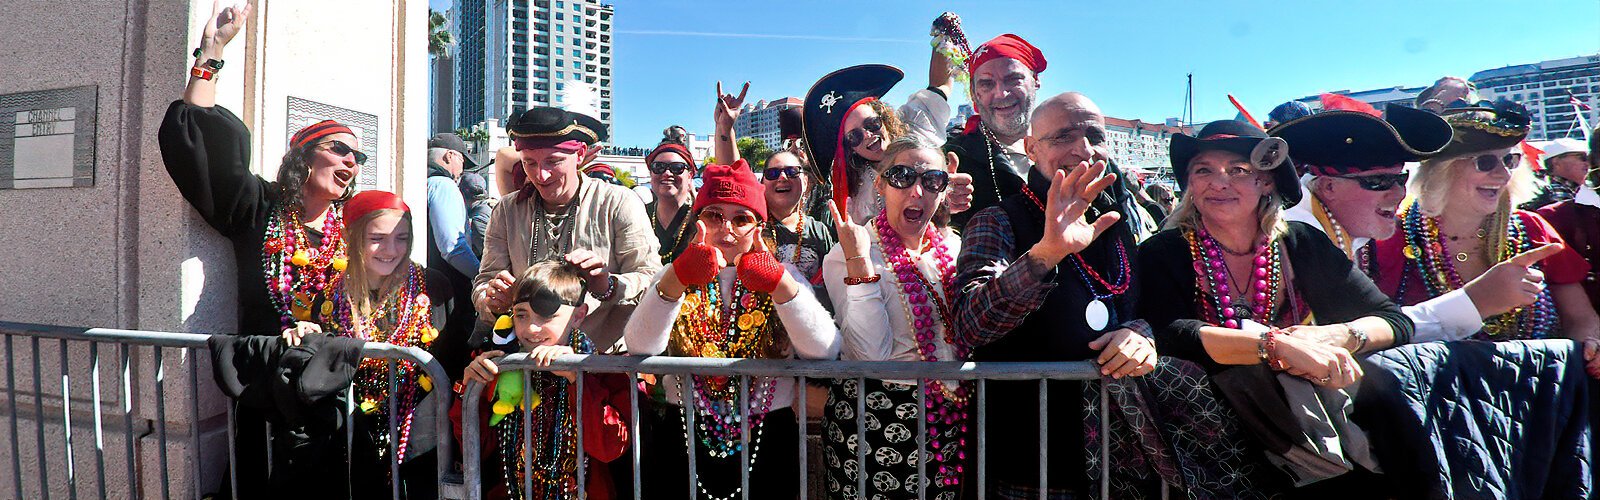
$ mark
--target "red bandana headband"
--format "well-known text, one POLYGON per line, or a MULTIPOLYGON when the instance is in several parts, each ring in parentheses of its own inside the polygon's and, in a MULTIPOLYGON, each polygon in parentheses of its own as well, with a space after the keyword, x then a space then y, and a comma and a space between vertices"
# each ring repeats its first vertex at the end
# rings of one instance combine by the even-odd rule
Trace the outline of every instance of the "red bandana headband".
POLYGON ((384 191, 369 190, 360 192, 344 203, 343 219, 352 222, 357 220, 366 215, 379 210, 393 209, 409 213, 409 208, 400 196, 390 192, 384 191))
MULTIPOLYGON (((844 129, 842 121, 836 141, 835 152, 833 159, 832 171, 830 179, 834 186, 833 193, 834 201, 841 214, 847 212, 846 203, 849 197, 848 173, 848 156, 853 153, 845 150, 844 139, 848 131, 844 129)), ((868 97, 862 99, 851 105, 843 116, 849 117, 857 107, 876 101, 876 98, 868 97)), ((879 134, 887 134, 888 130, 880 130, 879 134)))
POLYGON ((355 135, 353 131, 345 125, 333 120, 324 120, 301 129, 292 136, 290 142, 290 148, 300 148, 307 145, 316 143, 318 140, 331 135, 343 133, 344 134, 355 135))
MULTIPOLYGON (((996 37, 981 45, 972 53, 967 66, 970 81, 976 81, 975 73, 983 64, 992 60, 1004 58, 1014 59, 1022 63, 1037 75, 1046 70, 1048 62, 1040 50, 1019 36, 1007 33, 996 37)), ((964 126, 964 133, 970 134, 976 132, 981 119, 978 114, 972 114, 964 126)))
POLYGON ((586 145, 582 141, 567 139, 569 140, 561 140, 557 138, 539 137, 524 137, 513 139, 513 143, 516 150, 520 151, 534 149, 547 149, 551 148, 560 150, 566 152, 575 152, 580 150, 586 145))

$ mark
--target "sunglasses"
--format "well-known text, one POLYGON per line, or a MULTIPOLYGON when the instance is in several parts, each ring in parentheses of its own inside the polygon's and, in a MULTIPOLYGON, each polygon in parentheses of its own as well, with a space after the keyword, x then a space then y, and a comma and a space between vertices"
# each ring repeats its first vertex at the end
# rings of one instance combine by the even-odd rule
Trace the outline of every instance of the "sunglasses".
POLYGON ((907 189, 920 180, 921 185, 924 189, 934 193, 943 192, 948 186, 950 179, 949 174, 943 170, 935 169, 926 170, 919 173, 914 167, 903 165, 896 165, 882 172, 881 177, 891 186, 897 189, 907 189))
POLYGON ((366 154, 358 150, 354 149, 340 141, 333 140, 321 144, 327 145, 327 150, 341 157, 353 154, 356 164, 360 165, 364 165, 368 158, 366 154))
POLYGON ((1489 172, 1503 166, 1509 170, 1515 170, 1521 165, 1522 155, 1517 153, 1510 153, 1500 157, 1488 154, 1478 156, 1475 160, 1476 169, 1480 172, 1489 172))
POLYGON ((1387 191, 1393 189, 1398 186, 1403 186, 1408 179, 1408 174, 1402 173, 1397 173, 1393 174, 1385 174, 1362 176, 1335 176, 1338 178, 1351 180, 1357 182, 1362 189, 1370 191, 1387 191))
POLYGON ((770 167, 763 170, 763 177, 768 181, 774 181, 779 180, 781 176, 786 176, 791 179, 798 178, 800 171, 794 167, 784 167, 778 168, 774 167, 770 167))
POLYGON ((848 149, 853 149, 860 146, 866 139, 866 134, 870 132, 876 135, 880 135, 882 128, 882 118, 874 116, 863 120, 861 127, 850 130, 845 136, 843 142, 844 146, 848 149))
POLYGON ((669 171, 676 176, 691 168, 689 164, 684 162, 651 162, 648 169, 651 173, 659 175, 669 171))
POLYGON ((730 218, 721 212, 708 210, 701 212, 698 218, 708 227, 720 227, 726 223, 730 225, 730 229, 742 231, 752 226, 756 225, 759 221, 754 215, 742 212, 730 218))

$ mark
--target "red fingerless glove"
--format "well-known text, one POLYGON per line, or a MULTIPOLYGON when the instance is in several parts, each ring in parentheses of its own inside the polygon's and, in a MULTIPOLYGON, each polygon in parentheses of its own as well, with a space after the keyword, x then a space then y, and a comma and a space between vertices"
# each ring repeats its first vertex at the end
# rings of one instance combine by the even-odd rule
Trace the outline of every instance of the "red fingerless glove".
POLYGON ((750 290, 769 294, 775 291, 785 272, 783 267, 769 251, 752 251, 746 253, 741 257, 737 267, 737 275, 745 287, 750 290))
POLYGON ((671 265, 678 280, 684 285, 690 287, 704 286, 713 280, 720 269, 717 268, 715 250, 711 246, 702 243, 689 245, 671 265))

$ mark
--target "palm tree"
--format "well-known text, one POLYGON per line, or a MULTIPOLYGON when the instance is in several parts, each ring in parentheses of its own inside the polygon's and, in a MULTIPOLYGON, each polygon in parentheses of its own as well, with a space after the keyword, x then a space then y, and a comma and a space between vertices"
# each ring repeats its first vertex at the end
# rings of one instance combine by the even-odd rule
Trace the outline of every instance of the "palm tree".
POLYGON ((429 9, 429 28, 428 51, 431 56, 443 56, 447 54, 450 47, 455 43, 453 37, 448 28, 448 20, 444 14, 429 9))

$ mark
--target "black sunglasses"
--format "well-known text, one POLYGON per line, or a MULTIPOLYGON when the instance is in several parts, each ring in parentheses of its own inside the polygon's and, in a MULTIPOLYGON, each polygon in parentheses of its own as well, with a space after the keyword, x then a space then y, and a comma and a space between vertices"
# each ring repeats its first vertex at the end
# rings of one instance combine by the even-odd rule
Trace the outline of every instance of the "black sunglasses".
POLYGON ((846 133, 842 144, 848 149, 853 149, 865 142, 867 133, 880 134, 882 129, 882 118, 874 116, 863 120, 861 127, 853 129, 846 133))
POLYGON ((776 181, 782 176, 786 176, 791 179, 798 178, 800 171, 794 167, 769 167, 763 170, 763 175, 766 180, 771 181, 776 181))
POLYGON ((340 141, 334 140, 323 143, 329 151, 341 157, 354 153, 355 164, 364 165, 368 158, 366 154, 358 150, 354 149, 340 141))
POLYGON ((1500 157, 1488 154, 1478 156, 1475 160, 1475 164, 1478 171, 1483 172, 1489 172, 1499 167, 1503 166, 1509 170, 1515 170, 1521 165, 1522 155, 1517 153, 1510 153, 1500 157))
POLYGON ((898 189, 906 189, 919 180, 923 188, 934 193, 943 192, 948 186, 950 179, 949 174, 943 170, 935 169, 926 170, 919 173, 914 167, 903 165, 896 165, 882 172, 881 177, 891 186, 898 189))
POLYGON ((1362 189, 1370 191, 1387 191, 1393 189, 1398 186, 1403 186, 1408 179, 1408 174, 1402 173, 1397 173, 1393 174, 1384 174, 1364 176, 1335 176, 1338 178, 1351 180, 1357 182, 1362 189))
POLYGON ((685 162, 651 162, 648 169, 651 173, 659 175, 670 170, 673 175, 678 175, 691 168, 689 164, 685 162))

